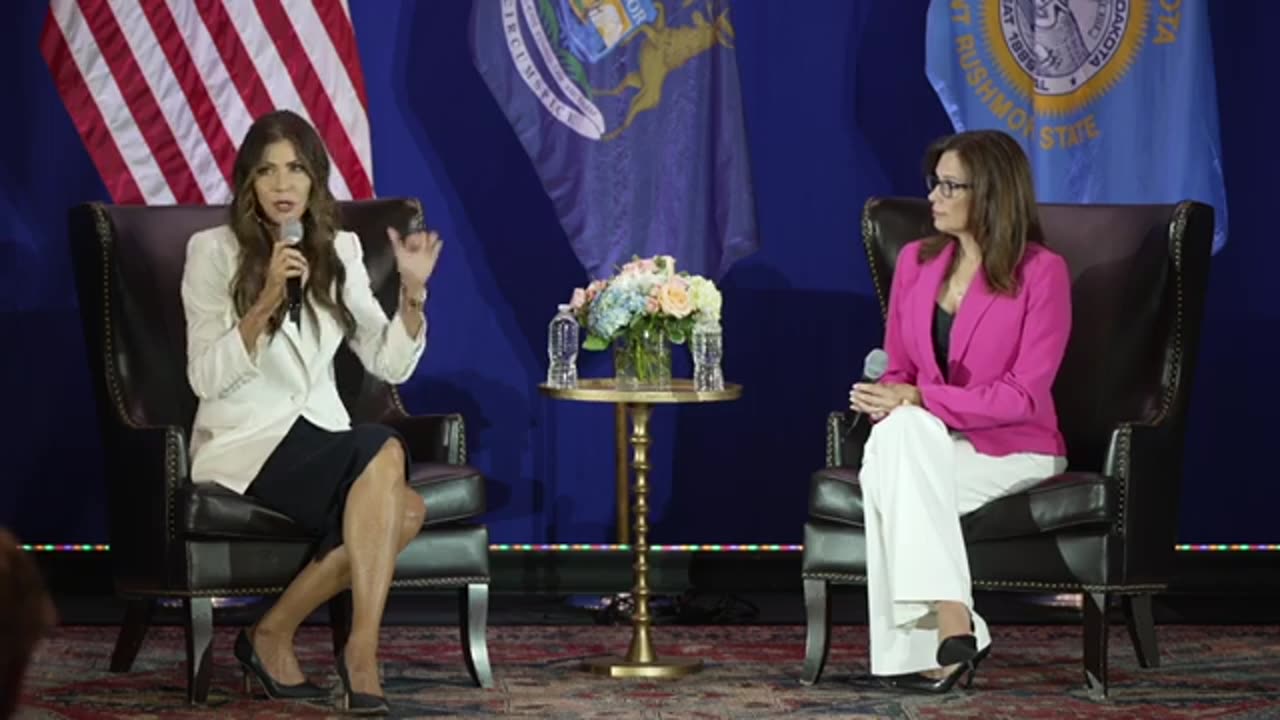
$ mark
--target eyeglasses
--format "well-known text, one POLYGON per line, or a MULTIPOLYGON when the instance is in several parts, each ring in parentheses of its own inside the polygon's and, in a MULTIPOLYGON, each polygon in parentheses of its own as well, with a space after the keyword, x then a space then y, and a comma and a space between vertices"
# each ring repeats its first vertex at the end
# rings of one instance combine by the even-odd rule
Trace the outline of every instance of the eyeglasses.
POLYGON ((936 176, 931 175, 926 178, 926 184, 930 194, 935 188, 940 189, 942 197, 948 199, 952 198, 957 190, 973 188, 971 183, 962 183, 949 180, 941 179, 936 176))

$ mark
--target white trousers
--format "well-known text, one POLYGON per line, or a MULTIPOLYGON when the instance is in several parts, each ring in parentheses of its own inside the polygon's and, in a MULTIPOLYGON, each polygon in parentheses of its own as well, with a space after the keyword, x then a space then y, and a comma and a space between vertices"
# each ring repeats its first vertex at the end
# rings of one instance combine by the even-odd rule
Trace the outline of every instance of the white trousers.
POLYGON ((912 673, 939 667, 935 659, 938 642, 935 601, 958 601, 971 610, 979 649, 991 643, 986 622, 974 611, 968 561, 960 526, 960 516, 996 498, 1022 490, 1066 469, 1066 458, 1028 453, 997 457, 978 453, 962 435, 951 433, 939 418, 915 405, 899 407, 874 426, 865 449, 860 479, 864 499, 871 673, 881 675, 912 673))

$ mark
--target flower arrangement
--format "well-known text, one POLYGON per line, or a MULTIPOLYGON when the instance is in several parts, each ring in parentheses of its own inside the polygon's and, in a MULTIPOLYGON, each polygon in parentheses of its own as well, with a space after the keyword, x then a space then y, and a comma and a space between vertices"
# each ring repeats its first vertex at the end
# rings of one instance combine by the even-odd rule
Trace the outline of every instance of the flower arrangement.
POLYGON ((648 258, 634 258, 623 266, 610 279, 593 281, 586 288, 575 288, 569 305, 587 334, 582 346, 585 350, 600 351, 615 345, 616 370, 620 381, 632 380, 646 385, 670 383, 670 354, 666 343, 683 344, 690 336, 695 325, 704 322, 719 322, 722 304, 721 294, 713 282, 702 276, 676 272, 674 258, 666 254, 648 258))

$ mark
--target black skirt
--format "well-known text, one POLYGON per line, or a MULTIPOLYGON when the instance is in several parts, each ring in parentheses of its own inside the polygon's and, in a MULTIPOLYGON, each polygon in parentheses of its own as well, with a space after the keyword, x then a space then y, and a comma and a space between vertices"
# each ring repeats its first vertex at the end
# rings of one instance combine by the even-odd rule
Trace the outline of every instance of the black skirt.
POLYGON ((362 424, 341 432, 325 430, 300 417, 268 458, 246 492, 267 507, 288 517, 317 539, 313 558, 317 560, 342 543, 343 515, 349 491, 356 480, 389 439, 397 438, 404 447, 406 460, 405 477, 409 474, 408 446, 394 429, 383 425, 362 424))

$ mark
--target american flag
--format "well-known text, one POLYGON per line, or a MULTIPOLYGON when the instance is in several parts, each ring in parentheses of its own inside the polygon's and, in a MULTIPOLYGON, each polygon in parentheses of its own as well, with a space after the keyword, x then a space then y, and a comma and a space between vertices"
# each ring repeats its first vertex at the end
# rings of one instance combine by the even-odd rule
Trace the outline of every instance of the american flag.
POLYGON ((173 204, 223 203, 230 199, 234 154, 255 117, 285 107, 307 118, 323 138, 332 162, 330 188, 339 200, 373 197, 371 148, 366 92, 347 0, 52 0, 40 44, 61 96, 113 200, 118 203, 173 204))

